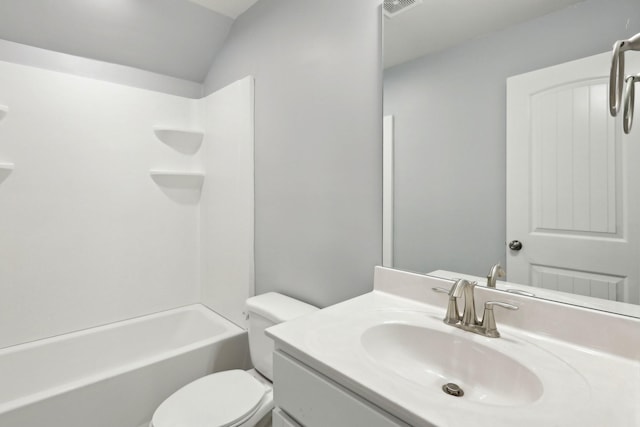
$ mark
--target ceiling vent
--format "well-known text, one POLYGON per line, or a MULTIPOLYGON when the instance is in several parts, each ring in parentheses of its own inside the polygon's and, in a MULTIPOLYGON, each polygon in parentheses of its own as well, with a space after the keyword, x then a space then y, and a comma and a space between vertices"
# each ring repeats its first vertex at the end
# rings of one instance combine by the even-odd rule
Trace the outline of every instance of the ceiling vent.
POLYGON ((422 4, 422 0, 384 0, 384 12, 387 18, 392 18, 403 12, 408 10, 417 5, 422 4))

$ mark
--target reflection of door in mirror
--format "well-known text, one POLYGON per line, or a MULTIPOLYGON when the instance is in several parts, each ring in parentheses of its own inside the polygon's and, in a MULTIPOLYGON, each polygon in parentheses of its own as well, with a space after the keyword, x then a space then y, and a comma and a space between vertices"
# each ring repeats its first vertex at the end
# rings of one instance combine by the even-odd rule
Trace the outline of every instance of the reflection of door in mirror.
MULTIPOLYGON (((507 240, 522 241, 522 250, 507 250, 507 270, 511 281, 544 288, 618 301, 640 303, 639 291, 640 227, 636 220, 640 215, 638 197, 628 197, 640 194, 640 153, 640 132, 623 135, 619 121, 609 116, 607 100, 609 52, 509 78, 507 85, 507 240)), ((640 70, 640 61, 636 60, 628 67, 640 70)))

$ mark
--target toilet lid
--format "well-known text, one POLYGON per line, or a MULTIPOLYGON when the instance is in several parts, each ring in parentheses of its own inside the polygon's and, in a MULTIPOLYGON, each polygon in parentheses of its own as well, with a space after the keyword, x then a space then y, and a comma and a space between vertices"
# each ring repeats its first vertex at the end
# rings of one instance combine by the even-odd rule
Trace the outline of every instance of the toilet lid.
POLYGON ((241 370, 233 370, 212 374, 199 379, 183 387, 168 398, 158 407, 153 416, 152 423, 154 427, 201 426, 211 426, 228 427, 246 418, 256 411, 268 390, 256 379, 246 372, 241 370))

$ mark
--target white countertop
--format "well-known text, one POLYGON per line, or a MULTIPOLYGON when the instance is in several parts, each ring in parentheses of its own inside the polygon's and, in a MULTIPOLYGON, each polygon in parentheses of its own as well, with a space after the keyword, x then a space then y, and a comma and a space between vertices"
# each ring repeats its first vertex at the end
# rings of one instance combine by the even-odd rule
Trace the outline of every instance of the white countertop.
POLYGON ((414 426, 521 426, 638 427, 640 421, 640 321, 590 310, 566 309, 561 305, 508 294, 509 301, 522 308, 514 313, 495 312, 502 338, 489 338, 463 331, 442 323, 448 296, 430 292, 432 286, 449 286, 446 281, 419 275, 378 268, 376 272, 376 290, 372 292, 292 321, 269 328, 268 333, 276 342, 277 347, 385 410, 414 426), (541 397, 534 401, 511 406, 488 401, 461 401, 438 390, 425 388, 425 384, 381 365, 363 346, 361 337, 370 327, 385 323, 423 324, 457 338, 468 340, 513 357, 544 380, 545 389, 541 397), (544 316, 539 330, 525 328, 532 322, 510 321, 524 317, 534 322, 537 315, 544 316), (589 332, 569 341, 564 338, 572 336, 576 323, 589 332), (577 316, 577 321, 562 322, 564 316, 577 316), (599 334, 613 335, 615 339, 597 339, 599 334), (550 319, 548 313, 559 312, 557 319, 550 319), (620 336, 612 332, 613 326, 623 332, 620 336), (625 338, 631 340, 626 344, 617 342, 625 338), (557 337, 549 331, 559 330, 557 337), (561 325, 553 329, 554 321, 561 325))

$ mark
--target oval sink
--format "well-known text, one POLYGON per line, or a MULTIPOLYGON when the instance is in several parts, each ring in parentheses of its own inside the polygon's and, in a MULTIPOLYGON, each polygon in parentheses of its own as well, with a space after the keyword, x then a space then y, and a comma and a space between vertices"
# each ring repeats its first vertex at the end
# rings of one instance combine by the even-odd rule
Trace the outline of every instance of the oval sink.
POLYGON ((378 365, 402 377, 446 398, 457 399, 489 405, 511 406, 522 405, 534 402, 542 396, 544 388, 541 380, 528 368, 513 358, 473 339, 424 327, 401 323, 385 323, 368 328, 361 336, 361 343, 368 356, 378 365), (464 393, 461 397, 446 395, 442 388, 446 383, 452 383, 460 387, 464 393))

